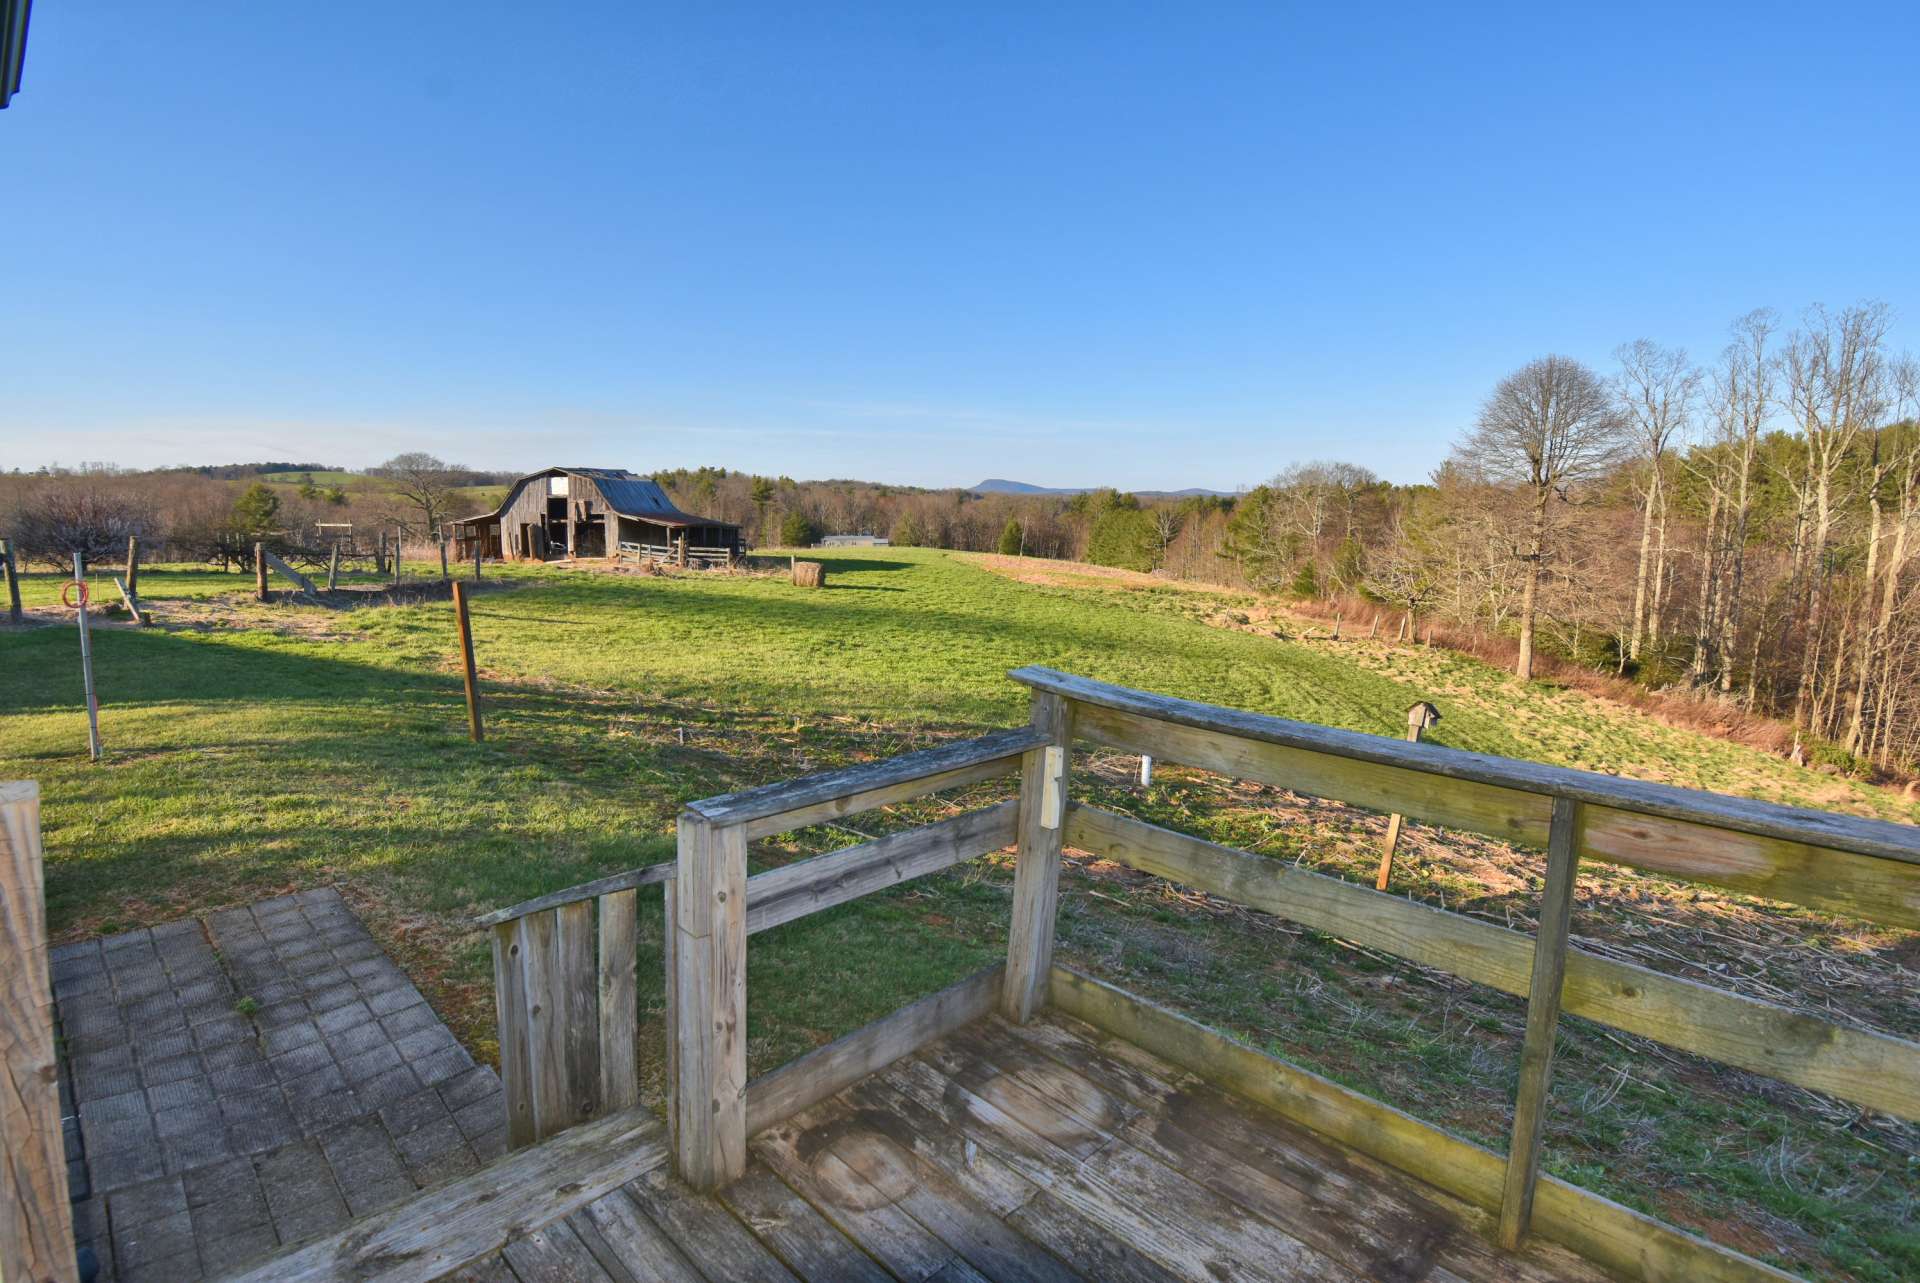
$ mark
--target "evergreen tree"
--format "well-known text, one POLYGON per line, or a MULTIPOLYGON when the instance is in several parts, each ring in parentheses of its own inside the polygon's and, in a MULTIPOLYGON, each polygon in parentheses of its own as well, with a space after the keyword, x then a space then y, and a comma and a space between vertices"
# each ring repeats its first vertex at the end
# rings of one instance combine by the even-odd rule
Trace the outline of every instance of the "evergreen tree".
POLYGON ((1002 556, 1017 556, 1022 554, 1024 544, 1022 528, 1017 518, 1009 518, 999 537, 997 551, 1002 556))

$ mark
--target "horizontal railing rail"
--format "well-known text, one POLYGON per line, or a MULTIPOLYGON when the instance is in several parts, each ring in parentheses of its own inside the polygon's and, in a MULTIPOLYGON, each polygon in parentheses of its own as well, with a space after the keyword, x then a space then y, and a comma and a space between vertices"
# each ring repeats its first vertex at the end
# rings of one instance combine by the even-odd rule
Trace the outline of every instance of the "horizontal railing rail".
POLYGON ((674 861, 664 861, 598 879, 533 898, 508 907, 477 916, 472 921, 475 927, 494 927, 532 914, 556 909, 571 903, 596 899, 609 893, 631 890, 669 880, 674 876, 676 865, 674 861))
POLYGON ((1076 734, 1108 746, 1366 807, 1538 847, 1547 846, 1554 797, 1582 804, 1573 840, 1579 855, 1889 925, 1920 931, 1920 837, 1913 826, 1827 813, 1329 728, 1132 690, 1031 666, 1010 674, 1017 682, 1073 702, 1076 734))

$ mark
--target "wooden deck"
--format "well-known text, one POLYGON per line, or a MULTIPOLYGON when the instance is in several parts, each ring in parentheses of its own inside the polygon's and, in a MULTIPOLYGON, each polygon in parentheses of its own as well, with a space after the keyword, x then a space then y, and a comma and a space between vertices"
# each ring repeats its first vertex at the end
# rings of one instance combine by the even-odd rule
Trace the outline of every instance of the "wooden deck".
POLYGON ((1175 1067, 1064 1015, 1050 1014, 1019 1028, 994 1017, 973 1023, 754 1138, 748 1173, 710 1198, 698 1196, 658 1166, 448 1276, 491 1283, 677 1280, 963 1281, 1080 1279, 1222 1283, 1241 1280, 1599 1280, 1608 1276, 1562 1248, 1536 1241, 1515 1255, 1493 1246, 1493 1217, 1194 1079, 1175 1067))

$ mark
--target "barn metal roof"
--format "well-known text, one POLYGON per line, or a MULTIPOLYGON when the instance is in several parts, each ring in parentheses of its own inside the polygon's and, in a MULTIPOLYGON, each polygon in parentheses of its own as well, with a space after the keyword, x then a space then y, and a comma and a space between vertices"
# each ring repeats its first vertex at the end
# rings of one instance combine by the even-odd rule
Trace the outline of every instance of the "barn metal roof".
POLYGON ((500 518, 520 486, 537 478, 563 474, 585 477, 593 481, 612 510, 621 516, 672 526, 692 526, 697 525, 730 526, 734 523, 688 514, 676 508, 658 483, 623 469, 579 467, 553 467, 520 477, 508 488, 507 497, 495 511, 458 520, 457 525, 500 518))

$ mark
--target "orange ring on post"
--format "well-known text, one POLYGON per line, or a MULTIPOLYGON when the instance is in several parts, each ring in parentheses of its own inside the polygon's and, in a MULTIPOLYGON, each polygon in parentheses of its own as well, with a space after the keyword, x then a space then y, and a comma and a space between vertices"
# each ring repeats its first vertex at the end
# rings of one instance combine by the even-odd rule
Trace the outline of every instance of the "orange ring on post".
POLYGON ((81 609, 90 603, 89 588, 87 582, 83 580, 71 580, 63 585, 61 597, 62 604, 70 609, 81 609), (79 600, 77 604, 71 599, 71 593, 76 586, 79 590, 79 600))

